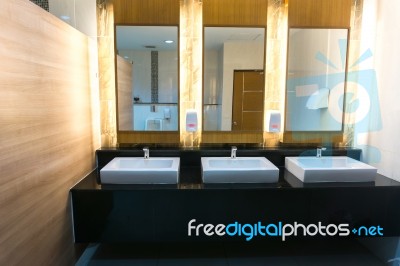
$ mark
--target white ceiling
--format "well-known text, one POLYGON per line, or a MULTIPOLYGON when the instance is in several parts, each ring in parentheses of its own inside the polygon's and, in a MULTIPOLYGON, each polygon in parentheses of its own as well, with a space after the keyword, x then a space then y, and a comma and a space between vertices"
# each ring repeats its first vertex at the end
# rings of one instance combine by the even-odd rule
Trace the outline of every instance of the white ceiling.
POLYGON ((244 28, 232 27, 205 27, 204 32, 205 38, 204 36, 204 41, 205 49, 220 49, 225 42, 251 41, 255 41, 264 42, 264 38, 265 28, 252 28, 248 27, 244 28))
POLYGON ((178 27, 172 26, 116 26, 116 42, 118 50, 177 50, 178 44, 178 27), (171 44, 165 43, 165 40, 172 40, 175 41, 171 44), (154 46, 157 48, 153 49, 145 48, 145 46, 154 46))
MULTIPOLYGON (((177 50, 178 44, 178 27, 172 26, 116 26, 116 41, 118 50, 177 50), (165 40, 173 40, 174 43, 166 45, 165 40), (145 48, 145 46, 154 46, 157 48, 153 49, 145 48)), ((220 49, 224 42, 243 41, 257 41, 264 42, 265 28, 252 28, 248 27, 244 28, 232 27, 205 27, 204 32, 205 36, 204 41, 205 49, 220 49)))

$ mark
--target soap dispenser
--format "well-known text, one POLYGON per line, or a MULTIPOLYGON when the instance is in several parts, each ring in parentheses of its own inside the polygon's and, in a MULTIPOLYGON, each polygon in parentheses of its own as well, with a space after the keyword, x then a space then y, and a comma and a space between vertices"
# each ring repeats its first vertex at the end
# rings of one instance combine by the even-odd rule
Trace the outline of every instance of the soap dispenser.
POLYGON ((267 132, 279 133, 281 130, 281 115, 279 111, 272 110, 268 110, 270 111, 267 111, 267 119, 266 123, 267 127, 267 132))
POLYGON ((198 123, 197 113, 196 110, 192 109, 188 109, 186 113, 186 131, 189 132, 193 132, 197 131, 198 123))

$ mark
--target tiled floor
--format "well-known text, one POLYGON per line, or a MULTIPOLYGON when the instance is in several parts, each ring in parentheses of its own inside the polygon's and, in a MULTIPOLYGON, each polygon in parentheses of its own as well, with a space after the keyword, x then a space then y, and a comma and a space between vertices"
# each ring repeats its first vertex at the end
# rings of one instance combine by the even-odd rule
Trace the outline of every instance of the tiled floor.
POLYGON ((281 266, 285 265, 290 266, 321 266, 325 265, 330 266, 369 266, 388 265, 377 258, 355 240, 347 241, 317 241, 277 242, 265 244, 231 243, 175 244, 139 245, 117 245, 93 244, 88 247, 76 265, 79 266, 87 265, 94 266, 120 266, 124 265, 137 266, 211 266, 262 266, 266 265, 281 266))

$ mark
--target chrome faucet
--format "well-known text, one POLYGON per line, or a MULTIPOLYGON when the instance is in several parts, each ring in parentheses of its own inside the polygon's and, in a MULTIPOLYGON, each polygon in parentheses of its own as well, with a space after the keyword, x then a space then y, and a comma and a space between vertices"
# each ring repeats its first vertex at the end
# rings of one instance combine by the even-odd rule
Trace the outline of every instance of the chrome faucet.
POLYGON ((237 148, 236 146, 232 146, 231 149, 231 159, 235 159, 236 158, 236 154, 237 148))
POLYGON ((144 159, 148 159, 149 157, 149 148, 148 147, 144 147, 143 149, 144 153, 144 159))
POLYGON ((319 147, 318 146, 317 151, 316 157, 318 158, 322 157, 322 151, 325 151, 327 149, 324 147, 319 147))

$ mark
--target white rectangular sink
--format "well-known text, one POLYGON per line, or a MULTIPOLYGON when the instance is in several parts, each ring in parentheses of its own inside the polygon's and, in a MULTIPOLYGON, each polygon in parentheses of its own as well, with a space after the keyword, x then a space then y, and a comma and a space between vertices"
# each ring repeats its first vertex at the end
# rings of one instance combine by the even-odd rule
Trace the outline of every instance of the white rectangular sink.
POLYGON ((100 179, 102 184, 178 184, 180 158, 176 157, 153 157, 146 159, 139 157, 116 157, 100 170, 100 179))
POLYGON ((323 157, 285 157, 285 168, 304 183, 327 182, 369 182, 374 181, 377 173, 377 169, 369 165, 351 158, 344 156, 330 157, 327 156, 323 157))
POLYGON ((279 169, 264 157, 238 157, 234 159, 227 157, 201 157, 202 171, 202 177, 203 183, 274 183, 278 181, 279 177, 279 169))

